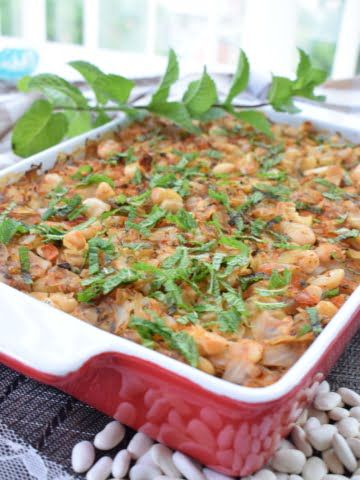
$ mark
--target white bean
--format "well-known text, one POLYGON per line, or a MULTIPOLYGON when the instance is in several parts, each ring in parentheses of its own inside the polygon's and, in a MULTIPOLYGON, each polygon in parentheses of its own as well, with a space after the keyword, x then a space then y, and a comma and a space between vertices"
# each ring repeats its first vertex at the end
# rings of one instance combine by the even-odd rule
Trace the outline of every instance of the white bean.
POLYGON ((295 447, 289 440, 285 439, 281 439, 279 444, 277 450, 290 449, 295 449, 295 447))
POLYGON ((350 414, 349 410, 346 409, 341 407, 335 407, 335 408, 328 412, 328 415, 331 420, 338 421, 349 416, 350 414))
POLYGON ((180 452, 175 452, 173 455, 173 461, 175 465, 184 477, 188 480, 206 480, 205 476, 198 467, 195 462, 185 455, 180 452))
POLYGON ((360 406, 355 406, 357 407, 352 407, 350 410, 350 416, 356 418, 360 423, 360 406))
MULTIPOLYGON (((275 473, 277 480, 289 480, 289 475, 285 473, 277 472, 275 472, 275 473)), ((298 477, 297 474, 296 476, 298 477)))
POLYGON ((336 425, 339 433, 345 437, 345 438, 349 438, 357 436, 359 433, 359 423, 356 418, 351 417, 350 417, 340 420, 336 425))
POLYGON ((153 480, 156 476, 161 476, 161 472, 159 468, 148 466, 150 465, 141 465, 135 464, 130 470, 129 475, 129 479, 132 480, 153 480))
POLYGON ((284 473, 292 473, 297 474, 301 473, 306 461, 306 457, 300 450, 290 449, 284 449, 276 451, 272 459, 272 466, 277 470, 284 473))
POLYGON ((327 411, 333 409, 341 404, 341 396, 338 394, 334 392, 330 392, 322 394, 316 396, 314 402, 314 407, 319 410, 327 411))
POLYGON ((344 467, 336 455, 333 449, 330 449, 323 452, 322 453, 322 457, 329 469, 331 473, 337 474, 341 474, 340 475, 344 473, 344 467))
POLYGON ((310 457, 312 455, 313 451, 313 450, 310 444, 307 440, 305 431, 299 426, 295 425, 292 430, 291 433, 291 439, 297 449, 301 450, 305 455, 306 457, 310 457))
POLYGON ((335 434, 332 441, 333 448, 336 454, 339 459, 348 470, 352 472, 356 470, 357 466, 356 459, 350 447, 347 443, 343 436, 339 434, 335 434))
POLYGON ((344 476, 345 475, 332 474, 328 474, 323 477, 323 480, 348 480, 348 477, 344 476))
POLYGON ((321 424, 325 424, 329 423, 329 418, 326 412, 321 410, 319 410, 313 407, 310 407, 309 410, 309 416, 317 418, 321 424))
POLYGON ((360 459, 360 438, 350 438, 346 440, 348 441, 347 442, 355 456, 359 459, 360 459))
POLYGON ((173 452, 168 448, 164 445, 160 444, 156 444, 151 447, 150 452, 153 460, 156 465, 161 469, 164 474, 171 476, 180 476, 180 472, 175 466, 172 458, 173 452))
POLYGON ((86 478, 86 480, 106 480, 109 476, 111 472, 112 466, 112 460, 109 456, 104 456, 99 459, 87 473, 86 478))
POLYGON ((317 395, 330 392, 330 387, 329 383, 325 380, 320 383, 321 384, 317 387, 316 391, 316 395, 317 395))
POLYGON ((291 474, 289 477, 289 480, 303 480, 303 477, 299 475, 295 474, 291 474))
POLYGON ((233 478, 217 472, 208 468, 204 468, 202 471, 205 476, 207 480, 233 480, 233 478))
POLYGON ((71 460, 72 468, 76 473, 83 473, 87 471, 93 465, 95 458, 95 451, 93 446, 91 442, 87 441, 81 441, 73 447, 71 460))
POLYGON ((127 450, 123 449, 118 452, 115 457, 113 461, 112 470, 112 475, 116 478, 120 479, 124 477, 128 472, 131 460, 131 456, 130 454, 127 450))
POLYGON ((138 458, 136 463, 139 464, 146 464, 155 467, 157 467, 152 457, 151 450, 150 448, 144 455, 142 455, 139 459, 138 458))
POLYGON ((94 446, 100 450, 109 450, 113 448, 120 443, 123 439, 125 435, 125 430, 124 426, 120 423, 116 421, 112 421, 106 425, 103 430, 97 433, 94 439, 94 446))
POLYGON ((322 425, 318 428, 312 429, 306 433, 309 441, 314 448, 320 451, 326 450, 330 448, 332 443, 332 439, 334 435, 337 431, 336 426, 327 424, 329 425, 322 425))
POLYGON ((296 424, 302 427, 304 426, 307 420, 309 415, 308 414, 308 409, 304 409, 303 411, 296 422, 296 424))
POLYGON ((354 391, 348 388, 342 387, 337 390, 340 395, 345 404, 346 404, 353 407, 360 406, 360 395, 354 391))
POLYGON ((132 458, 137 459, 141 457, 143 455, 150 449, 153 444, 153 442, 148 436, 141 432, 137 432, 134 436, 129 443, 127 449, 130 454, 131 454, 132 458))
POLYGON ((304 428, 305 432, 308 434, 311 429, 317 428, 321 426, 320 422, 317 418, 313 417, 310 417, 306 422, 303 428, 304 428))
POLYGON ((254 474, 253 475, 254 479, 259 480, 276 480, 276 476, 275 473, 268 469, 265 468, 258 471, 254 474))
POLYGON ((328 472, 328 468, 323 460, 318 457, 310 457, 306 462, 304 467, 302 471, 302 475, 305 480, 321 480, 328 472))
POLYGON ((151 480, 181 480, 181 478, 179 477, 174 477, 170 476, 172 477, 165 475, 160 475, 155 477, 151 480))

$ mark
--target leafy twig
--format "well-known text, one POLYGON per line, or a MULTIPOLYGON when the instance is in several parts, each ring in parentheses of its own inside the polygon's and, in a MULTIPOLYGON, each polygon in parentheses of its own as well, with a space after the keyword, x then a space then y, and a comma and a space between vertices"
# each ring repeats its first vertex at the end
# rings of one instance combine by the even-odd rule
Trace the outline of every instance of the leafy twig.
POLYGON ((228 92, 223 102, 219 101, 217 90, 215 83, 205 68, 200 78, 189 83, 181 101, 168 101, 171 87, 179 79, 179 65, 175 52, 170 49, 166 71, 158 87, 147 105, 132 105, 128 100, 135 83, 124 77, 113 74, 106 74, 94 65, 83 61, 70 62, 70 66, 79 72, 94 92, 97 104, 91 104, 78 88, 61 77, 51 74, 42 74, 31 77, 26 76, 19 81, 18 87, 22 92, 39 91, 45 98, 35 101, 17 122, 13 130, 12 143, 14 152, 24 158, 56 144, 63 140, 80 134, 110 121, 107 112, 123 112, 128 115, 136 117, 140 112, 153 114, 168 119, 192 134, 200 133, 199 122, 215 119, 226 114, 232 115, 241 121, 249 124, 262 133, 271 136, 270 124, 263 112, 255 110, 260 107, 270 105, 276 110, 292 113, 299 111, 293 102, 294 97, 302 97, 320 101, 324 99, 314 95, 314 88, 326 79, 326 72, 312 66, 309 56, 299 49, 300 59, 294 81, 284 77, 273 76, 266 101, 253 105, 242 105, 233 103, 234 99, 247 88, 250 75, 249 62, 244 52, 240 51, 237 67, 228 92), (197 125, 192 121, 197 119, 197 125))

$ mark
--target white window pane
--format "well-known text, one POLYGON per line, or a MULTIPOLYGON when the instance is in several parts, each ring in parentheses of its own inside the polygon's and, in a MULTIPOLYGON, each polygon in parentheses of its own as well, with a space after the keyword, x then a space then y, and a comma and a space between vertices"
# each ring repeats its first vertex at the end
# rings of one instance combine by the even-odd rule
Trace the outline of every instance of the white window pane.
POLYGON ((296 35, 296 44, 308 52, 317 66, 330 72, 332 67, 341 20, 344 0, 297 0, 298 6, 298 25, 296 35))
POLYGON ((20 17, 19 13, 21 5, 21 0, 0 0, 0 35, 13 36, 19 36, 21 33, 21 24, 20 17))
POLYGON ((146 33, 148 6, 147 0, 101 0, 99 7, 99 22, 100 26, 99 37, 99 43, 100 47, 109 48, 115 48, 122 51, 137 52, 141 52, 145 51, 146 43, 146 33))
POLYGON ((47 40, 66 43, 83 44, 83 15, 82 0, 55 0, 46 0, 46 12, 47 34, 47 40))

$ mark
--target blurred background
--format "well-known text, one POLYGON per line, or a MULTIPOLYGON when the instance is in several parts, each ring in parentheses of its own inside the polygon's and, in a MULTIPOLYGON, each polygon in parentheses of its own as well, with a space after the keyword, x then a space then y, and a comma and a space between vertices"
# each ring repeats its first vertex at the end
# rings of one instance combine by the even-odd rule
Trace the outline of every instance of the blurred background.
MULTIPOLYGON (((360 0, 0 0, 0 50, 6 48, 33 48, 39 55, 38 71, 55 72, 65 76, 64 63, 72 59, 86 59, 97 64, 105 70, 132 76, 157 74, 163 68, 165 56, 169 47, 173 47, 181 58, 183 71, 198 71, 205 62, 214 71, 233 71, 240 46, 245 50, 250 59, 252 68, 259 72, 268 72, 275 68, 276 74, 291 74, 297 61, 296 45, 311 54, 316 64, 327 70, 333 79, 350 78, 360 73, 360 0)), ((74 75, 70 68, 66 71, 68 76, 74 75)))

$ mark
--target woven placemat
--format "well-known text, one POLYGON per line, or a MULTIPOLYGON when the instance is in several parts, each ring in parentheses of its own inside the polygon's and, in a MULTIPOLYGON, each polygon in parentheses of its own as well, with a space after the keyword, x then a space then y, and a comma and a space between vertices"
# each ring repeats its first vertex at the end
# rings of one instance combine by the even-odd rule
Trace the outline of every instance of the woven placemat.
MULTIPOLYGON (((95 434, 106 425, 109 420, 107 416, 71 397, 53 388, 43 385, 0 364, 0 419, 17 434, 51 460, 60 464, 71 473, 70 460, 72 447, 80 440, 92 440, 95 434)), ((357 333, 328 377, 333 389, 344 386, 360 391, 360 332, 357 333)), ((132 429, 127 429, 127 434, 119 448, 125 447, 134 433, 132 429)))

